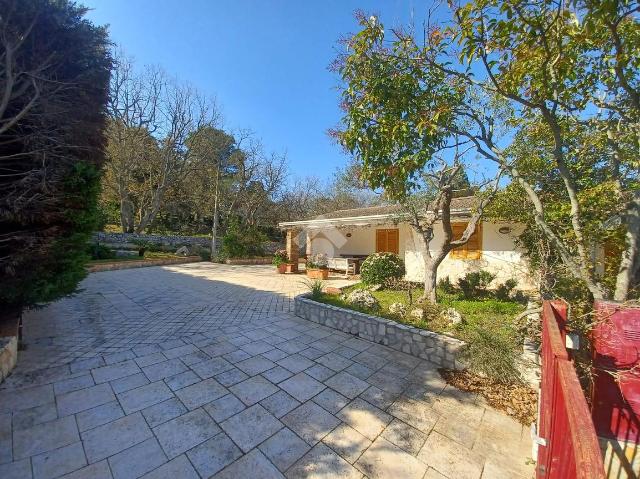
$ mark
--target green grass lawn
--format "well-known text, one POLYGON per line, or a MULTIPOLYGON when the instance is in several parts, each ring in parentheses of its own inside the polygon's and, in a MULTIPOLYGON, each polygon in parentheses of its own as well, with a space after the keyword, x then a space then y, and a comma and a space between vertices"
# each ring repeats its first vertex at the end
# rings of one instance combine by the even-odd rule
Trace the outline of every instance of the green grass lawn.
MULTIPOLYGON (((525 309, 523 305, 514 301, 503 301, 492 298, 472 299, 465 299, 457 294, 447 294, 442 291, 438 291, 438 304, 441 309, 453 307, 463 316, 463 322, 453 326, 435 314, 433 319, 419 320, 408 315, 403 317, 389 313, 389 306, 393 303, 402 303, 408 306, 409 310, 420 307, 416 302, 422 293, 421 288, 413 291, 413 306, 409 306, 409 300, 407 292, 384 289, 372 292, 382 307, 377 312, 355 307, 347 303, 338 296, 323 294, 320 301, 328 304, 372 314, 423 329, 445 334, 467 341, 471 340, 477 329, 482 328, 500 336, 508 342, 516 344, 518 340, 518 336, 513 324, 513 318, 525 309)), ((342 290, 346 293, 363 286, 359 284, 342 290)))

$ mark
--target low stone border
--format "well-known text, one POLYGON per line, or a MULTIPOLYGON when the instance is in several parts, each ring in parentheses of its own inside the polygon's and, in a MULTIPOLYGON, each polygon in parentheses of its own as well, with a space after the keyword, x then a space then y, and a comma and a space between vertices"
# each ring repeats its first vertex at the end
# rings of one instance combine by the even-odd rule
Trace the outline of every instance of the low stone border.
POLYGON ((155 266, 170 265, 199 262, 203 260, 198 256, 187 256, 189 257, 179 258, 157 259, 134 261, 125 261, 109 263, 102 263, 90 265, 87 266, 87 272, 97 272, 128 269, 155 266))
POLYGON ((272 257, 261 257, 259 258, 234 258, 225 260, 225 264, 232 265, 261 265, 272 264, 272 257))
POLYGON ((294 303, 296 316, 384 345, 396 350, 430 361, 442 367, 453 369, 463 369, 463 365, 456 359, 456 354, 465 343, 457 339, 429 331, 398 323, 394 321, 343 308, 314 301, 310 299, 308 293, 296 297, 294 303))
POLYGON ((18 344, 16 336, 10 336, 6 337, 0 337, 0 383, 7 377, 16 364, 18 352, 18 344))

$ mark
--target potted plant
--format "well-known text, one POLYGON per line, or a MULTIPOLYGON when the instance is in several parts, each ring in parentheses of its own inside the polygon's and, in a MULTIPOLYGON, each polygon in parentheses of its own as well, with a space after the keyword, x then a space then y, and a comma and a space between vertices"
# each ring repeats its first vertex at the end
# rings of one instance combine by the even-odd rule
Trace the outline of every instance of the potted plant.
POLYGON ((274 254, 273 258, 272 263, 276 267, 279 274, 284 274, 286 271, 288 258, 286 250, 277 250, 274 254))
POLYGON ((307 260, 306 267, 306 273, 309 278, 315 279, 326 280, 328 277, 329 272, 328 265, 328 259, 326 255, 320 253, 312 256, 307 260))

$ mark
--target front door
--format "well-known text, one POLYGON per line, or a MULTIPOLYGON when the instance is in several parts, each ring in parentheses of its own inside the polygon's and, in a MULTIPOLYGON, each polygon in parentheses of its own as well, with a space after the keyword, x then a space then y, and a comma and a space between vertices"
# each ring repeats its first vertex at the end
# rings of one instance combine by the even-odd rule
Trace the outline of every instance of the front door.
POLYGON ((389 252, 397 254, 399 253, 399 229, 376 229, 376 252, 389 252))

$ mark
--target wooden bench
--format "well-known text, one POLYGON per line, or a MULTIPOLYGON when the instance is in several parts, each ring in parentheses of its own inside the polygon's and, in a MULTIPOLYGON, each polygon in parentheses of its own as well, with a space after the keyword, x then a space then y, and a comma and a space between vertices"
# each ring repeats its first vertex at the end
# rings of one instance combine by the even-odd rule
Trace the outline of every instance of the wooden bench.
POLYGON ((350 274, 356 274, 356 266, 355 262, 351 261, 347 258, 328 258, 328 266, 329 270, 344 271, 346 278, 350 274))

